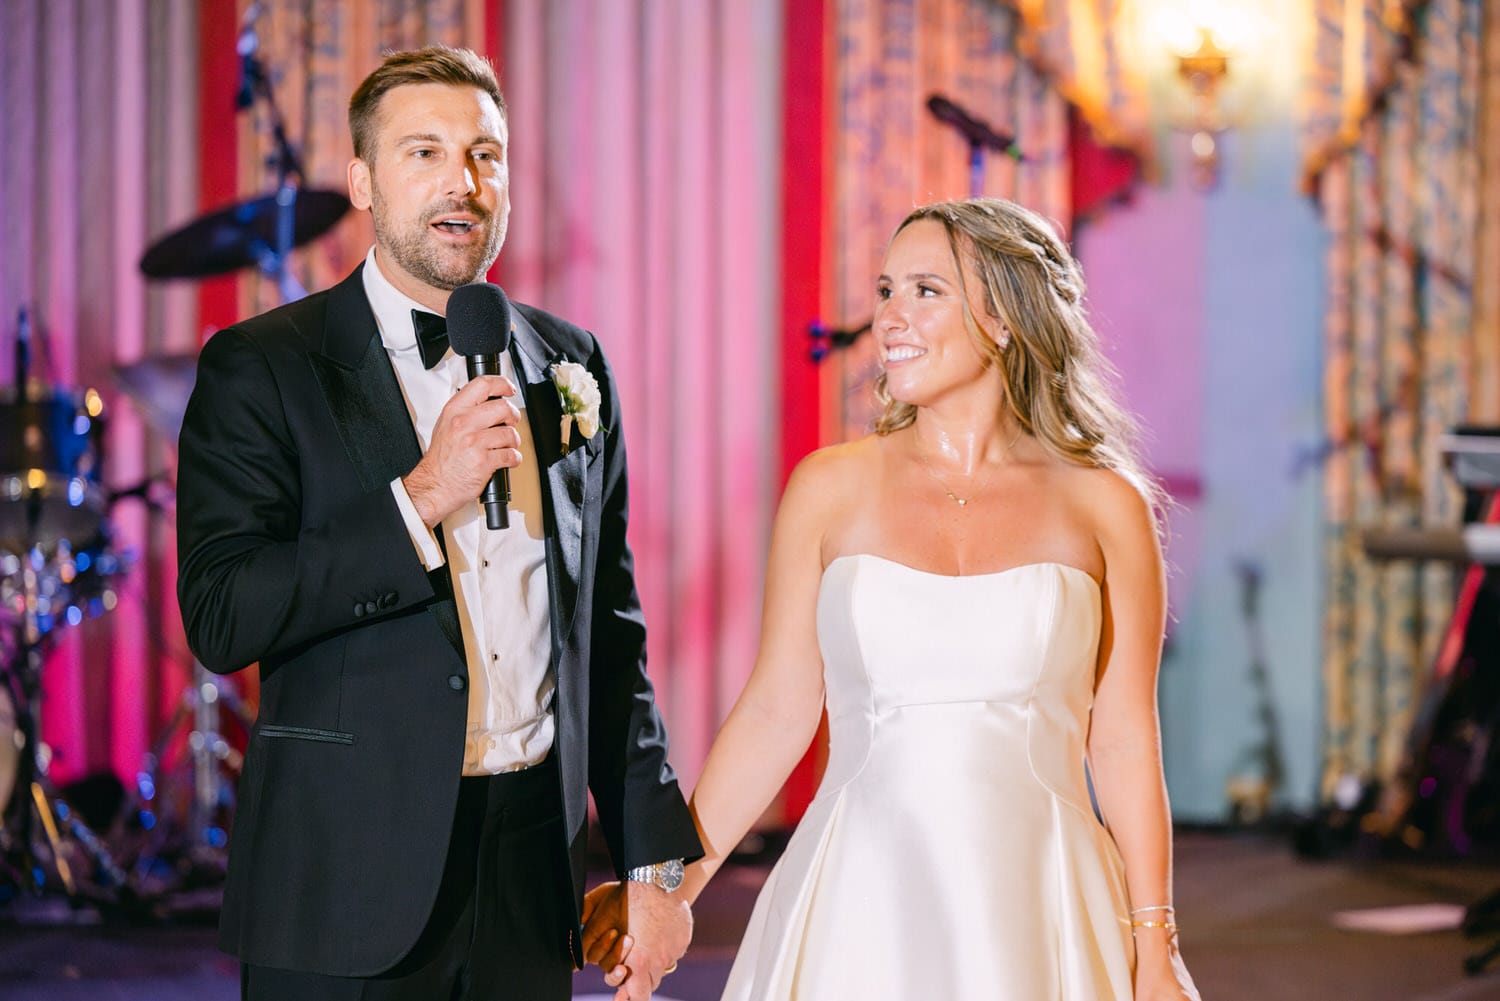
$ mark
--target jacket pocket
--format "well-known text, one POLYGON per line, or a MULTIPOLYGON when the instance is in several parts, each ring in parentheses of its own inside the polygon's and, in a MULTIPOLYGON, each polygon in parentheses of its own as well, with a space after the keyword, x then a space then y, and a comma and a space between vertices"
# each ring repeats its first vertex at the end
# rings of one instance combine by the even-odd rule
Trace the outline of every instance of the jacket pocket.
POLYGON ((284 738, 350 745, 355 742, 355 735, 351 732, 296 726, 269 724, 260 724, 256 731, 260 736, 268 738, 284 738))

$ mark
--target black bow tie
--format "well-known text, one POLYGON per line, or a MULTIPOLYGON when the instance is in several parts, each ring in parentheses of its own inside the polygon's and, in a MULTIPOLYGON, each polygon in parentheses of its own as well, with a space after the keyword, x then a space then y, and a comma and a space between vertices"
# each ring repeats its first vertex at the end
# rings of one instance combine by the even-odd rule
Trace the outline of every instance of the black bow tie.
POLYGON ((450 346, 446 326, 446 317, 437 314, 415 309, 411 311, 419 351, 425 368, 430 370, 443 358, 450 346))

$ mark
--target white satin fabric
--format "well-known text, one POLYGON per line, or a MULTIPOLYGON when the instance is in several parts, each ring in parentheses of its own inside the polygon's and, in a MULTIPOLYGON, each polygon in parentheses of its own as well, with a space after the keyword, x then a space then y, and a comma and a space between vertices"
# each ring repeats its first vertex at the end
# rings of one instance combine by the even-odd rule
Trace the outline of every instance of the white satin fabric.
POLYGON ((927 998, 949 1001, 1129 1001, 1134 960, 1123 871, 1117 848, 1090 808, 1084 760, 1101 618, 1099 587, 1083 570, 1057 563, 1028 564, 993 574, 953 577, 931 574, 869 554, 837 558, 824 572, 817 613, 830 727, 830 757, 821 788, 760 894, 726 987, 725 1001, 821 1001, 927 998))

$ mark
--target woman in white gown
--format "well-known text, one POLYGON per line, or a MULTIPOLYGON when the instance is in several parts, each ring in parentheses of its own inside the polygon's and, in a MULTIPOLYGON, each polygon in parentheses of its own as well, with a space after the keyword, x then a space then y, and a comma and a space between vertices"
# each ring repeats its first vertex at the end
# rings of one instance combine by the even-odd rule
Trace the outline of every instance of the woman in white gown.
MULTIPOLYGON (((762 891, 729 978, 725 1001, 835 1001, 873 998, 1032 1001, 1153 1001, 1198 997, 1177 950, 1168 805, 1161 770, 1156 684, 1165 611, 1157 491, 1131 451, 1132 423, 1111 399, 1097 340, 1084 315, 1079 267, 1043 218, 1008 201, 982 199, 924 206, 897 227, 878 280, 873 331, 883 368, 877 387, 885 408, 873 435, 807 457, 790 479, 772 533, 760 653, 751 678, 713 746, 692 801, 707 856, 690 867, 681 892, 691 901, 777 793, 828 711, 831 753, 820 789, 762 891), (1086 761, 1106 827, 1090 807, 1086 761)), ((584 937, 595 959, 607 944, 592 926, 584 937)))

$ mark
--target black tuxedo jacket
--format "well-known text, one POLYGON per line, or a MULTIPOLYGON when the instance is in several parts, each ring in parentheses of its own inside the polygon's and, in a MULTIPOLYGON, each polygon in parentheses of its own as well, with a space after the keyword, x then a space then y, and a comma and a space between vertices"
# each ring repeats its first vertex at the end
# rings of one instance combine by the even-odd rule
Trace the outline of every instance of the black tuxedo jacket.
MULTIPOLYGON (((392 967, 414 944, 436 897, 454 815, 464 747, 468 676, 448 569, 424 572, 388 485, 415 467, 421 450, 357 271, 339 285, 217 333, 204 347, 180 439, 178 496, 179 598, 190 648, 209 669, 225 674, 259 662, 262 701, 241 777, 220 931, 220 946, 252 964, 344 976, 368 976, 392 967)), ((666 737, 645 669, 645 634, 627 541, 626 460, 616 386, 594 336, 540 310, 517 304, 512 351, 540 464, 551 609, 557 755, 576 908, 582 900, 587 791, 591 789, 617 869, 702 853, 668 758, 666 737), (562 358, 584 364, 600 384, 602 434, 562 455, 559 399, 548 370, 562 358)))

